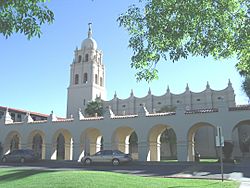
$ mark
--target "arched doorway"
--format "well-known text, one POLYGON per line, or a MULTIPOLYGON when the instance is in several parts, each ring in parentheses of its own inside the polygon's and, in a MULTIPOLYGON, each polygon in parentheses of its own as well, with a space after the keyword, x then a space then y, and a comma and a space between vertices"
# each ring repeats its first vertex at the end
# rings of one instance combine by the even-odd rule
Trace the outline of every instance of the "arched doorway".
POLYGON ((113 149, 117 149, 127 154, 130 153, 133 159, 136 160, 138 159, 138 138, 136 133, 134 129, 126 126, 122 126, 124 127, 120 127, 115 130, 112 136, 112 147, 113 149))
POLYGON ((217 152, 215 139, 216 133, 216 127, 213 125, 208 123, 202 122, 201 122, 194 125, 189 129, 187 139, 188 137, 188 155, 187 160, 190 161, 195 161, 195 155, 199 154, 201 159, 213 159, 218 158, 218 154, 217 152))
POLYGON ((20 149, 21 147, 21 138, 20 134, 16 131, 11 131, 7 136, 5 139, 3 151, 4 151, 3 153, 5 154, 17 149, 20 149))
POLYGON ((95 154, 97 152, 103 149, 103 141, 104 143, 103 137, 101 134, 100 130, 99 130, 95 128, 88 128, 81 134, 80 143, 80 147, 81 153, 79 158, 83 157, 83 156, 95 154))
POLYGON ((250 120, 246 120, 238 123, 233 129, 232 134, 232 138, 233 146, 234 146, 232 155, 234 159, 250 158, 250 120))
POLYGON ((53 139, 53 153, 51 159, 64 160, 72 160, 73 158, 73 139, 69 131, 65 129, 60 129, 54 134, 53 139))
POLYGON ((129 139, 129 152, 131 155, 131 156, 134 160, 138 159, 138 137, 135 131, 133 131, 130 136, 129 139))
POLYGON ((163 159, 176 159, 177 154, 176 139, 176 135, 173 128, 171 126, 165 125, 159 124, 161 125, 156 125, 151 128, 149 132, 148 140, 148 144, 149 150, 147 158, 148 161, 159 161, 163 159))
POLYGON ((42 159, 42 153, 43 145, 43 141, 42 136, 38 133, 33 137, 32 144, 32 150, 33 150, 35 154, 38 159, 42 159))
POLYGON ((57 138, 57 143, 56 147, 57 153, 57 160, 64 160, 65 158, 65 139, 62 133, 60 133, 57 138))
POLYGON ((171 128, 166 128, 162 133, 160 139, 161 147, 160 160, 176 160, 177 158, 177 150, 176 139, 176 135, 173 129, 171 128))
POLYGON ((37 157, 40 159, 45 159, 45 133, 43 131, 39 130, 35 130, 31 132, 28 137, 28 148, 32 149, 37 157))
POLYGON ((20 144, 19 137, 18 135, 13 135, 13 136, 10 142, 10 152, 11 152, 20 148, 20 144))

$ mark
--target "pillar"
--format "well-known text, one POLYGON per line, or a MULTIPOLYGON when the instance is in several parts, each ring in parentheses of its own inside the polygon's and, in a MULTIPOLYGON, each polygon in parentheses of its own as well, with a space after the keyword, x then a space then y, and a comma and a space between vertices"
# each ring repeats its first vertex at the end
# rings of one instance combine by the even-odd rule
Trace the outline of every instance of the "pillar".
POLYGON ((193 140, 189 140, 188 143, 188 156, 187 161, 194 161, 195 157, 193 156, 195 156, 194 145, 195 144, 193 140))
POLYGON ((74 142, 73 145, 73 155, 72 160, 79 161, 80 161, 83 156, 81 156, 80 143, 78 142, 74 142))
POLYGON ((146 141, 142 141, 144 142, 139 142, 138 145, 138 157, 139 161, 148 161, 150 157, 147 157, 151 154, 150 153, 148 149, 148 145, 146 141))
POLYGON ((56 151, 55 149, 54 152, 55 154, 52 154, 52 147, 53 149, 52 144, 48 143, 45 143, 45 159, 48 160, 54 159, 55 161, 56 157, 56 151), (52 157, 55 156, 55 158, 52 157))
POLYGON ((178 141, 177 139, 177 160, 180 161, 187 161, 188 155, 188 144, 186 140, 182 140, 178 141))
POLYGON ((156 142, 151 142, 149 143, 150 157, 150 161, 160 161, 160 143, 156 142))

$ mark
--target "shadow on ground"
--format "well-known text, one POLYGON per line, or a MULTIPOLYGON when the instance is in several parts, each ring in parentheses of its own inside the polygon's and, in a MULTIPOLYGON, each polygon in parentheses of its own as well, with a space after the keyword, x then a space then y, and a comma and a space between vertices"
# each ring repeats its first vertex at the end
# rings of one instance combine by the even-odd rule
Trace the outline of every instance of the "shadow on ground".
POLYGON ((17 180, 32 176, 38 174, 51 172, 55 172, 56 171, 48 170, 33 170, 29 169, 25 170, 26 169, 22 170, 17 170, 19 169, 13 170, 7 170, 6 168, 6 172, 7 174, 0 175, 0 184, 2 181, 2 183, 4 182, 17 180))

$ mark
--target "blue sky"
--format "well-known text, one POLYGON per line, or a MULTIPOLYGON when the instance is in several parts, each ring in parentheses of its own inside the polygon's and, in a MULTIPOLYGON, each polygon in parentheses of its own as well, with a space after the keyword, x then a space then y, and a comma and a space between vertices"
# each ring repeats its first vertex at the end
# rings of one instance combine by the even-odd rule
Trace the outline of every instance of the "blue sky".
POLYGON ((171 92, 176 94, 184 92, 187 82, 191 91, 196 92, 203 91, 208 80, 212 89, 219 90, 226 88, 230 78, 235 91, 237 104, 242 104, 247 103, 247 98, 241 88, 241 78, 235 69, 236 59, 231 59, 220 61, 215 61, 211 58, 191 57, 186 60, 180 61, 176 63, 168 62, 160 62, 158 66, 159 72, 159 79, 149 83, 143 81, 138 83, 134 76, 136 70, 130 69, 130 59, 132 52, 127 46, 129 37, 124 28, 120 28, 116 20, 121 13, 125 12, 129 5, 134 3, 138 3, 138 0, 128 0, 124 1, 110 0, 97 0, 93 1, 89 0, 63 0, 57 1, 53 0, 47 5, 55 12, 55 20, 53 24, 42 26, 43 35, 39 38, 34 38, 29 41, 23 35, 15 34, 7 39, 0 35, 0 61, 1 65, 0 72, 1 85, 0 100, 0 106, 5 106, 39 112, 48 114, 52 109, 58 116, 65 116, 66 112, 67 92, 67 88, 69 84, 69 69, 73 59, 73 53, 76 47, 80 47, 82 41, 87 37, 88 23, 92 21, 93 37, 97 42, 98 48, 102 50, 104 54, 104 62, 106 69, 106 77, 107 99, 112 100, 115 90, 119 98, 128 98, 132 88, 136 97, 142 97, 146 95, 149 87, 154 95, 163 95, 166 91, 168 84, 171 92))

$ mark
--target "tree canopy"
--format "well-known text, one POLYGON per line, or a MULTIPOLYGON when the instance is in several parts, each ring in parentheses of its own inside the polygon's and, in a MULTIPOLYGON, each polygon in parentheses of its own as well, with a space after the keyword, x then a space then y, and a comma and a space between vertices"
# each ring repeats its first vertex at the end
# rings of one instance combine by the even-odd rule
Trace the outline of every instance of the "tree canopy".
POLYGON ((41 25, 47 23, 52 23, 54 19, 54 15, 52 11, 45 5, 47 1, 48 0, 0 0, 0 33, 4 35, 6 37, 8 37, 14 33, 21 33, 25 35, 29 39, 35 36, 36 36, 40 37, 41 33, 41 25))
POLYGON ((137 81, 143 79, 150 81, 158 77, 156 65, 161 60, 175 62, 181 59, 190 56, 202 56, 204 57, 211 56, 216 59, 236 57, 238 58, 237 68, 241 75, 250 75, 250 0, 209 0, 205 1, 195 0, 187 0, 183 1, 175 0, 139 0, 142 4, 130 6, 126 12, 121 15, 118 19, 119 24, 129 32, 130 37, 128 46, 133 50, 132 60, 131 66, 139 71, 136 74, 137 81))
POLYGON ((88 103, 86 108, 85 110, 85 114, 91 117, 93 117, 97 114, 98 116, 102 116, 103 114, 103 107, 102 102, 100 98, 98 98, 94 101, 92 101, 88 103))
POLYGON ((246 94, 250 101, 250 76, 246 76, 245 78, 244 76, 244 79, 242 83, 242 88, 243 90, 246 94))

